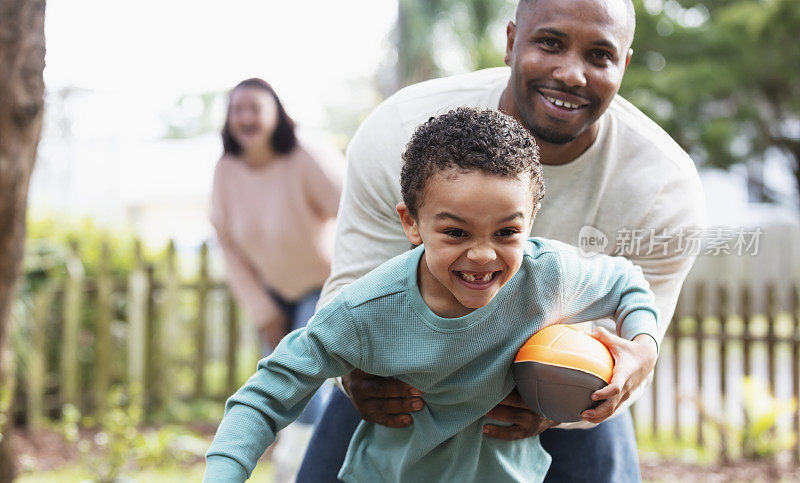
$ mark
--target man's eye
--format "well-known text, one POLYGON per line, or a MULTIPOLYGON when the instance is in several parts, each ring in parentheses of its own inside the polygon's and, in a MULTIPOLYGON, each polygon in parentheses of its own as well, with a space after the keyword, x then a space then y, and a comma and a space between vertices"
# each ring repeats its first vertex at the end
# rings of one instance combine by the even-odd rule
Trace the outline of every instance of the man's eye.
POLYGON ((596 50, 591 52, 591 56, 594 60, 603 61, 610 60, 612 57, 610 53, 606 51, 602 50, 596 50))
POLYGON ((455 229, 450 229, 443 232, 445 233, 445 234, 453 238, 460 238, 466 236, 466 234, 463 230, 455 229))
POLYGON ((543 38, 538 41, 541 45, 547 48, 552 49, 558 48, 560 46, 560 42, 558 39, 554 38, 543 38))

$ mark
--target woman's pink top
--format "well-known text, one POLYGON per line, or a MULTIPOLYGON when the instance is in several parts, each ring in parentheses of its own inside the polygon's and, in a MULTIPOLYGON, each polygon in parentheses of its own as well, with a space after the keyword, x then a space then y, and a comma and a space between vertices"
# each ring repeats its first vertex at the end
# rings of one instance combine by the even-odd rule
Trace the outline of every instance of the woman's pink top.
POLYGON ((269 288, 288 301, 295 301, 311 290, 321 288, 329 274, 333 244, 334 226, 343 180, 344 162, 340 154, 313 155, 303 146, 299 145, 293 151, 264 166, 252 167, 238 157, 225 155, 219 160, 215 169, 211 201, 211 221, 216 231, 227 265, 227 279, 234 296, 250 315, 256 324, 262 324, 279 309, 265 290, 269 288))

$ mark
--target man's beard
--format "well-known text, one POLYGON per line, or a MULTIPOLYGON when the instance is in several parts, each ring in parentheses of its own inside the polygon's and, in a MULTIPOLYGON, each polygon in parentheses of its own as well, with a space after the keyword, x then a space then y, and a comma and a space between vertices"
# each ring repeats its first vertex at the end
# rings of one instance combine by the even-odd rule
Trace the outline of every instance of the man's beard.
POLYGON ((560 132, 553 129, 545 128, 526 123, 528 129, 538 141, 559 145, 566 144, 575 140, 576 139, 576 135, 560 132))
MULTIPOLYGON (((520 109, 519 113, 524 125, 534 136, 538 142, 543 142, 551 144, 561 145, 569 143, 576 139, 577 134, 560 132, 560 131, 550 128, 539 126, 532 121, 533 113, 520 109)), ((518 99, 518 105, 527 100, 518 99)))

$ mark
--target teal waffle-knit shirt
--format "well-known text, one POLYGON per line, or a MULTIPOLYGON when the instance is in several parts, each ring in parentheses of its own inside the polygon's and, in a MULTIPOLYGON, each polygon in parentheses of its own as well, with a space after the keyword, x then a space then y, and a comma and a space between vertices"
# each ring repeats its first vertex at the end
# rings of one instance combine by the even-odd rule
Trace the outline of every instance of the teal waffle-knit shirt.
POLYGON ((423 391, 424 409, 414 413, 412 426, 396 429, 362 421, 353 436, 339 478, 354 482, 397 481, 405 482, 454 481, 542 481, 551 460, 536 437, 507 442, 482 436, 483 425, 493 421, 484 416, 514 389, 511 367, 517 351, 532 334, 548 325, 614 317, 619 335, 629 340, 642 333, 656 338, 658 331, 654 298, 639 268, 622 258, 599 255, 584 259, 573 246, 534 237, 527 242, 521 268, 487 305, 459 318, 441 318, 428 309, 418 289, 417 272, 424 245, 391 259, 343 289, 334 300, 322 307, 306 327, 288 334, 271 355, 259 362, 257 372, 227 401, 225 414, 207 455, 206 481, 245 481, 278 431, 295 419, 324 380, 359 369, 374 375, 395 377, 423 391))

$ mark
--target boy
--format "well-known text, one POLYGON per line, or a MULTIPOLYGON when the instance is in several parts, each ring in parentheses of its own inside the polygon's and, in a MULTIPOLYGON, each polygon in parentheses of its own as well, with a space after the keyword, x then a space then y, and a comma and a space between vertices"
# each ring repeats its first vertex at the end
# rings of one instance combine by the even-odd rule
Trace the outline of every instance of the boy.
POLYGON ((353 437, 339 477, 346 481, 468 481, 483 480, 542 481, 550 461, 536 438, 514 441, 482 438, 484 415, 514 388, 510 368, 517 350, 536 330, 554 323, 572 323, 614 315, 620 335, 628 339, 644 333, 656 339, 657 317, 653 296, 639 269, 623 259, 600 256, 583 260, 572 246, 541 239, 525 240, 545 191, 536 146, 531 135, 512 118, 490 109, 460 108, 429 120, 417 130, 405 150, 401 181, 403 201, 396 206, 407 238, 418 247, 385 263, 348 287, 316 314, 307 328, 289 334, 270 357, 259 362, 259 370, 227 403, 225 415, 207 456, 206 481, 244 481, 277 431, 291 422, 323 381, 358 368, 372 374, 396 377, 423 391, 426 407, 413 414, 414 424, 408 428, 394 429, 362 422, 353 437))

